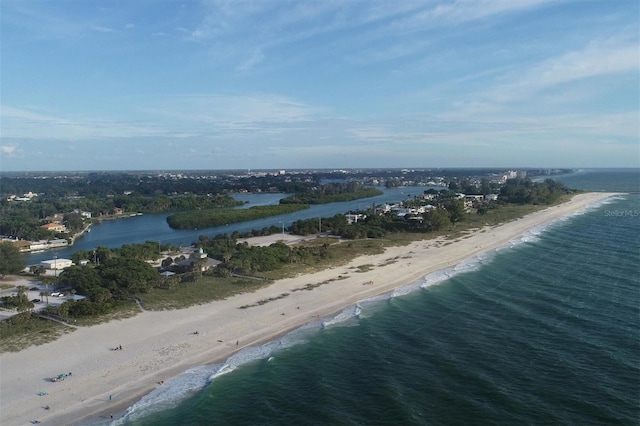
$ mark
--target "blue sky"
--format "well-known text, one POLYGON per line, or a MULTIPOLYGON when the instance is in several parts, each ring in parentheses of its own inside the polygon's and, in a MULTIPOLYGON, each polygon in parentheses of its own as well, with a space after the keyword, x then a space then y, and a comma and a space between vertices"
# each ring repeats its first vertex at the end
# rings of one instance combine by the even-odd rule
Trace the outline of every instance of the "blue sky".
POLYGON ((467 0, 381 1, 285 0, 127 1, 3 0, 0 4, 1 65, 0 122, 0 171, 74 170, 251 169, 390 167, 636 167, 640 166, 640 76, 639 4, 638 0, 467 0))

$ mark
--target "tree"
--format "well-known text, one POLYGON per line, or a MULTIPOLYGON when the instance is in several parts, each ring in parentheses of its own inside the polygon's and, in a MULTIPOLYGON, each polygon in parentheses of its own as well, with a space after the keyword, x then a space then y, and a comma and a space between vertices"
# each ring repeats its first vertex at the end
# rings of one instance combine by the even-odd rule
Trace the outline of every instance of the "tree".
POLYGON ((6 242, 4 243, 0 243, 0 275, 13 274, 19 273, 21 271, 25 268, 25 262, 22 253, 11 243, 6 242))
POLYGON ((136 259, 132 259, 117 257, 105 261, 97 268, 103 281, 103 287, 126 294, 141 292, 146 292, 160 281, 160 273, 144 261, 136 259))
POLYGON ((70 258, 76 265, 80 264, 81 261, 86 260, 92 259, 92 254, 87 251, 88 250, 81 250, 83 249, 75 251, 70 258))
POLYGON ((444 203, 444 207, 449 214, 449 218, 451 222, 455 224, 457 222, 463 219, 465 212, 464 207, 464 203, 460 200, 448 200, 444 203))
POLYGON ((5 296, 1 298, 2 301, 5 307, 10 308, 16 308, 18 312, 25 312, 33 309, 35 304, 28 299, 26 291, 26 287, 20 286, 16 288, 18 292, 17 295, 9 296, 5 296))
POLYGON ((65 269, 60 275, 61 280, 81 294, 91 294, 95 287, 101 286, 101 277, 95 268, 91 267, 72 266, 65 269))
POLYGON ((449 213, 445 209, 441 208, 436 208, 429 210, 423 214, 423 224, 427 231, 436 231, 441 229, 445 227, 450 221, 449 213))

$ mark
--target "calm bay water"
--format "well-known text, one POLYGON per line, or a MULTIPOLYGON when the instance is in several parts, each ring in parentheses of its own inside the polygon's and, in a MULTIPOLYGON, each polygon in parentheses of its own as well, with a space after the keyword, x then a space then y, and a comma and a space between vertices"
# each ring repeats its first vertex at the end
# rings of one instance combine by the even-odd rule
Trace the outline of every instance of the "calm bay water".
MULTIPOLYGON (((125 244, 142 243, 149 241, 157 241, 163 243, 170 243, 176 245, 189 245, 197 240, 200 235, 214 236, 222 233, 245 232, 271 226, 290 226, 294 221, 318 217, 329 217, 352 210, 368 208, 371 204, 390 203, 397 202, 422 193, 427 187, 404 187, 390 189, 380 188, 385 194, 361 200, 321 205, 312 205, 309 209, 288 214, 215 228, 187 230, 177 230, 171 229, 165 220, 170 213, 144 215, 114 220, 104 221, 100 224, 92 226, 91 231, 80 237, 72 247, 36 253, 32 253, 27 256, 27 264, 35 264, 45 260, 52 259, 54 255, 60 258, 67 258, 74 252, 80 249, 90 251, 99 246, 113 248, 120 247, 125 244)), ((233 198, 248 203, 241 207, 246 208, 262 205, 276 205, 286 194, 235 194, 233 198)))
MULTIPOLYGON (((197 367, 157 389, 130 408, 116 424, 141 425, 401 425, 572 424, 578 425, 639 424, 640 412, 640 194, 619 195, 587 210, 525 235, 508 246, 467 261, 450 270, 441 271, 390 295, 362 302, 339 315, 309 325, 269 344, 243 351, 222 364, 197 367)), ((567 177, 575 188, 640 191, 640 175, 636 172, 584 172, 579 178, 567 177)))

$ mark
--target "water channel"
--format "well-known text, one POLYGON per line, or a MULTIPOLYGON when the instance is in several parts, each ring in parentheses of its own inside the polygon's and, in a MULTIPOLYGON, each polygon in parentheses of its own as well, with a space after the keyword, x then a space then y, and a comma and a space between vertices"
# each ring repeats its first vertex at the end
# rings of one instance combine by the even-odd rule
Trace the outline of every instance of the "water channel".
MULTIPOLYGON (((308 209, 288 214, 212 228, 188 230, 174 230, 167 225, 166 218, 172 213, 149 214, 114 220, 108 220, 92 226, 89 232, 78 238, 73 246, 29 254, 26 260, 27 264, 36 264, 41 261, 51 259, 55 256, 59 258, 67 258, 78 249, 90 251, 99 246, 114 248, 127 244, 142 243, 148 241, 157 241, 163 244, 170 243, 176 246, 187 245, 197 241, 200 235, 213 236, 224 233, 230 234, 236 231, 242 233, 271 226, 286 227, 298 220, 321 217, 328 217, 354 210, 367 208, 374 204, 395 203, 422 193, 429 187, 405 187, 388 189, 380 187, 384 194, 379 196, 347 202, 313 205, 308 209)), ((287 194, 233 194, 234 198, 247 203, 240 208, 248 208, 261 205, 275 205, 287 194)))

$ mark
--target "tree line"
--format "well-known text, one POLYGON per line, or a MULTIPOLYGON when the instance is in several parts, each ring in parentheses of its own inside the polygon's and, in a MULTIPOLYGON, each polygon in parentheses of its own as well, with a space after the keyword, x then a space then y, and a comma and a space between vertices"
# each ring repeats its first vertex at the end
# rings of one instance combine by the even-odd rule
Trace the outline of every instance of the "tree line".
POLYGON ((365 187, 362 183, 354 182, 346 183, 331 183, 312 188, 304 192, 300 192, 281 199, 279 204, 326 204, 336 202, 350 201, 382 195, 384 193, 378 189, 365 187))
POLYGON ((531 204, 535 205, 544 204, 551 204, 555 202, 562 196, 576 191, 568 188, 563 184, 552 179, 546 179, 541 182, 535 182, 528 178, 515 178, 507 180, 500 190, 499 196, 499 200, 504 203, 523 204, 531 204))
POLYGON ((279 215, 290 213, 309 208, 309 205, 303 204, 282 204, 280 205, 256 206, 246 209, 241 209, 231 210, 227 209, 215 210, 198 210, 178 213, 167 217, 167 222, 172 229, 190 229, 207 228, 227 225, 228 224, 254 220, 279 215))
POLYGON ((115 209, 121 209, 125 212, 136 213, 155 213, 177 211, 233 207, 243 204, 230 196, 222 194, 207 196, 184 195, 171 197, 164 195, 149 197, 131 194, 132 195, 121 195, 99 199, 90 197, 86 198, 58 198, 51 196, 38 196, 27 202, 11 202, 4 199, 0 202, 0 235, 9 236, 13 238, 34 241, 45 239, 62 238, 68 238, 68 234, 49 231, 40 227, 46 218, 58 213, 64 213, 62 222, 71 233, 80 231, 88 220, 72 210, 90 211, 93 219, 114 213, 115 209))

